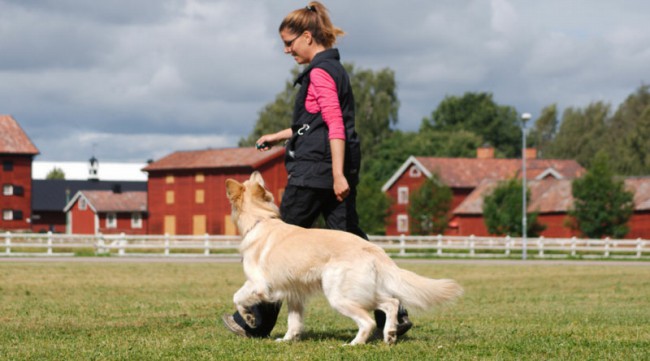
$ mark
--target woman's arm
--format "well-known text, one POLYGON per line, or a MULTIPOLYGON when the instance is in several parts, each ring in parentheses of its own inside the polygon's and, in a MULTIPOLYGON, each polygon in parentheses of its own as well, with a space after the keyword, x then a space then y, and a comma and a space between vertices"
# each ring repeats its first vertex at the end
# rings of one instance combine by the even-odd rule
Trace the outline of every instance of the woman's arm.
POLYGON ((293 133, 291 128, 287 128, 275 133, 263 135, 255 142, 258 146, 260 151, 266 151, 271 149, 274 145, 287 139, 291 138, 293 133), (260 146, 265 145, 262 147, 260 146))

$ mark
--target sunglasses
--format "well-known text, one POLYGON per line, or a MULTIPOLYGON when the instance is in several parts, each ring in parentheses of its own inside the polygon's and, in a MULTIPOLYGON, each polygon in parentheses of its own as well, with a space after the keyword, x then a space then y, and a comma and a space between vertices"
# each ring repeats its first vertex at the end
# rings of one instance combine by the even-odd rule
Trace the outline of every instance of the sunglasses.
POLYGON ((285 46, 285 48, 287 48, 291 47, 295 40, 296 40, 303 35, 302 32, 301 34, 297 36, 291 40, 287 41, 283 41, 285 46))

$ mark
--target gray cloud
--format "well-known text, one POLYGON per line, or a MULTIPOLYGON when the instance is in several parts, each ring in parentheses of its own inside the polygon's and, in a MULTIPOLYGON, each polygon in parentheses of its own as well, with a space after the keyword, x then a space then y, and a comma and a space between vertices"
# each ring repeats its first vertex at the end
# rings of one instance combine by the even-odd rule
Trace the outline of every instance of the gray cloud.
MULTIPOLYGON (((270 2, 259 0, 139 0, 100 2, 73 0, 0 0, 0 80, 0 113, 13 114, 41 151, 40 160, 86 160, 94 150, 102 161, 141 161, 162 156, 176 150, 235 146, 238 139, 251 132, 260 108, 272 101, 290 75, 294 60, 283 54, 277 31, 278 22, 291 10, 306 5, 305 1, 270 2)), ((348 33, 339 43, 344 61, 369 69, 391 68, 395 71, 401 104, 399 128, 414 131, 446 95, 460 95, 467 91, 491 91, 496 101, 535 114, 554 102, 562 108, 602 100, 615 106, 650 77, 650 25, 645 18, 650 4, 629 0, 615 2, 578 0, 569 2, 558 0, 534 3, 515 0, 408 1, 357 1, 327 0, 334 22, 348 33)))

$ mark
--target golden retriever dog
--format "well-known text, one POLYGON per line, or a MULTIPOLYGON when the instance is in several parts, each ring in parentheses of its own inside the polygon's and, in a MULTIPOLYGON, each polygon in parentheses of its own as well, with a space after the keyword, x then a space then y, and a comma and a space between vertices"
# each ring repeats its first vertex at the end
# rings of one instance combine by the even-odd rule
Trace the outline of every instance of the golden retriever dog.
POLYGON ((463 290, 455 281, 446 279, 429 279, 399 268, 382 248, 348 232, 322 229, 308 229, 284 223, 271 193, 264 188, 264 181, 258 172, 254 172, 243 184, 231 179, 226 180, 227 195, 232 207, 232 218, 243 238, 239 250, 243 258, 243 268, 248 281, 234 294, 233 300, 238 311, 251 327, 255 327, 255 319, 249 307, 262 302, 274 302, 285 300, 288 307, 288 329, 282 341, 299 340, 303 327, 303 313, 305 301, 310 294, 322 291, 333 308, 354 321, 359 329, 351 345, 364 344, 377 326, 369 312, 378 309, 386 313, 386 321, 383 331, 383 341, 393 345, 396 341, 397 312, 400 303, 410 309, 428 309, 452 300, 462 295, 463 290))

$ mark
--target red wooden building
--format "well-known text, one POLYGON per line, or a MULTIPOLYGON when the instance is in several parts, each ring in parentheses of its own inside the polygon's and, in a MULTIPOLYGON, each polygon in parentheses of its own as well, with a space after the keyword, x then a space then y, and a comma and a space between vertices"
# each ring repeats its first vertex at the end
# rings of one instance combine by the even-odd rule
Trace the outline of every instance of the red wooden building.
POLYGON ((111 191, 103 190, 78 191, 64 209, 67 217, 67 233, 74 234, 118 234, 122 233, 129 234, 147 234, 147 193, 135 191, 129 192, 122 192, 118 188, 111 191))
MULTIPOLYGON (((493 158, 494 151, 490 148, 480 148, 477 154, 477 158, 458 158, 410 157, 406 161, 382 188, 393 201, 390 215, 386 222, 386 231, 387 235, 410 234, 408 212, 409 195, 423 184, 424 180, 437 174, 442 183, 451 188, 453 195, 451 210, 456 209, 480 184, 484 180, 505 180, 521 176, 522 159, 501 159, 493 158)), ((574 179, 584 174, 585 170, 574 160, 534 159, 535 153, 529 149, 527 153, 527 180, 539 180, 548 178, 563 179, 574 179)), ((455 218, 451 220, 445 234, 451 235, 469 235, 474 233, 467 233, 468 229, 461 229, 455 218)), ((482 216, 475 216, 480 218, 482 224, 482 216)))
POLYGON ((26 134, 11 115, 0 115, 0 184, 2 188, 2 193, 0 200, 0 211, 2 212, 0 220, 0 230, 29 230, 30 226, 32 191, 32 181, 31 176, 33 159, 39 152, 26 134))
POLYGON ((175 152, 157 161, 153 162, 142 170, 148 172, 148 190, 149 234, 158 234, 199 235, 204 234, 236 234, 235 228, 230 218, 231 208, 225 192, 225 179, 231 178, 241 181, 248 179, 253 171, 259 171, 266 182, 266 186, 273 194, 279 205, 287 180, 287 175, 284 165, 284 148, 278 147, 266 152, 261 152, 252 148, 233 148, 175 152))

